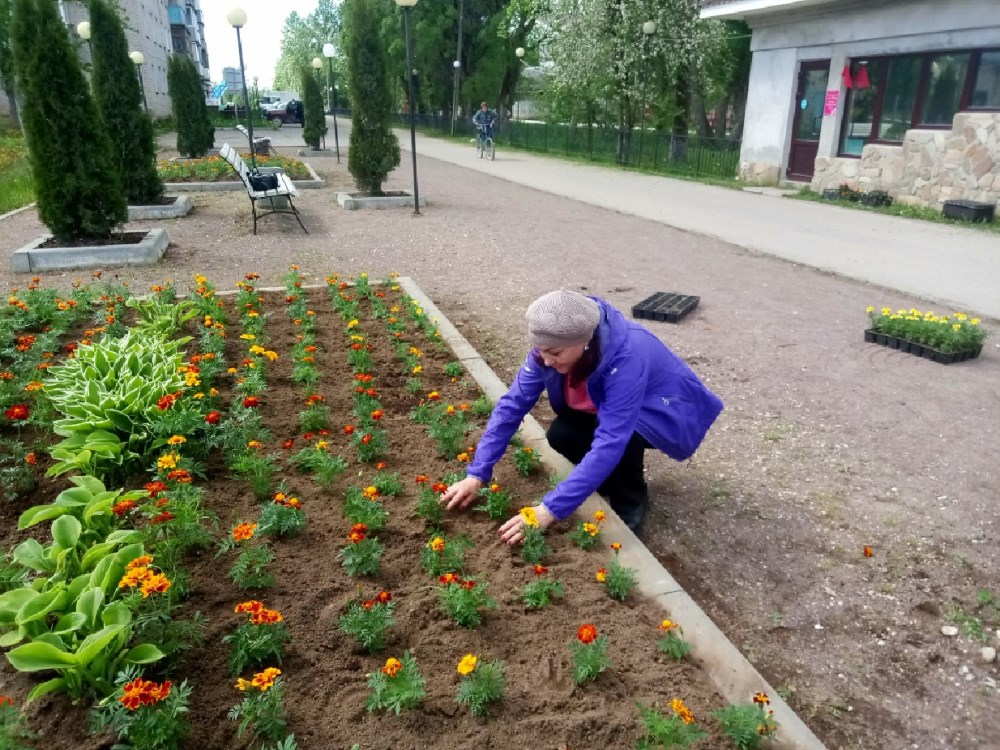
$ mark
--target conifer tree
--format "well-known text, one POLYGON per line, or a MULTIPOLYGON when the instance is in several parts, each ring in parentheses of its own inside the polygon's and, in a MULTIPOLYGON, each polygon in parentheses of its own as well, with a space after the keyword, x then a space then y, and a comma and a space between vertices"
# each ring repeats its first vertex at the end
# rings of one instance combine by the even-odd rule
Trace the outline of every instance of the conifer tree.
POLYGON ((177 132, 177 149, 182 156, 197 158, 205 155, 214 147, 214 129, 209 118, 200 76, 193 60, 183 55, 172 55, 168 64, 168 88, 172 101, 172 110, 177 132))
POLYGON ((156 171, 156 146, 152 122, 143 109, 141 91, 134 65, 129 56, 127 42, 120 18, 105 0, 90 0, 89 5, 92 39, 91 43, 93 62, 92 84, 96 103, 112 143, 113 160, 117 166, 128 203, 135 205, 147 205, 160 203, 163 193, 163 184, 156 171))
POLYGON ((39 216, 60 242, 108 237, 113 229, 127 220, 127 205, 117 171, 113 166, 110 140, 102 123, 66 29, 52 0, 15 0, 12 24, 12 43, 15 71, 22 98, 21 115, 32 167, 39 216))
POLYGON ((379 33, 377 11, 373 0, 347 0, 343 5, 347 30, 346 38, 352 117, 348 166, 359 190, 376 195, 382 194, 382 185, 390 171, 401 163, 399 141, 389 126, 393 103, 387 72, 385 52, 379 33))
POLYGON ((303 67, 301 75, 301 79, 303 94, 303 136, 305 143, 314 149, 320 148, 320 142, 327 132, 326 119, 322 93, 313 70, 303 67))

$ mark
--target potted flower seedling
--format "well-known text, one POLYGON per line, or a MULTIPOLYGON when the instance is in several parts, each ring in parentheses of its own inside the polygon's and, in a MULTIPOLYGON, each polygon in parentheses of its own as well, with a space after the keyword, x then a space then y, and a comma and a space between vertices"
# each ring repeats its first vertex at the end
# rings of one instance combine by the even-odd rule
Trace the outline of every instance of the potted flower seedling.
POLYGON ((451 571, 439 577, 439 593, 442 609, 457 623, 463 627, 474 628, 482 622, 482 609, 496 609, 496 602, 487 595, 487 583, 482 579, 463 579, 451 571))
POLYGON ((280 741, 284 735, 286 723, 284 705, 284 688, 280 669, 271 667, 253 675, 250 680, 239 678, 235 687, 245 695, 242 702, 231 709, 228 716, 231 721, 238 721, 237 736, 241 739, 250 730, 253 741, 280 741))
POLYGON ((698 728, 693 714, 681 699, 675 698, 669 703, 673 713, 664 716, 656 707, 639 706, 641 714, 641 721, 645 734, 636 745, 637 750, 653 750, 657 748, 685 748, 708 735, 698 728))
POLYGON ((763 692, 754 693, 751 704, 730 704, 712 715, 721 722, 724 731, 732 740, 739 750, 757 750, 762 747, 764 739, 773 735, 778 727, 771 710, 769 697, 763 692))

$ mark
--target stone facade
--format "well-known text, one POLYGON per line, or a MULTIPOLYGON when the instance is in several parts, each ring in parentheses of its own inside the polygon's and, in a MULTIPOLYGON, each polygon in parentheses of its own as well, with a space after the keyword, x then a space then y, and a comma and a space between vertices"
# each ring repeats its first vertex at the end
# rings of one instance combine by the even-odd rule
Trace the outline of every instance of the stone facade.
POLYGON ((817 157, 812 189, 819 191, 845 184, 859 190, 886 190, 900 203, 940 208, 946 200, 963 199, 1000 205, 1000 113, 959 113, 954 117, 952 130, 907 130, 901 146, 870 144, 863 148, 861 159, 817 157))

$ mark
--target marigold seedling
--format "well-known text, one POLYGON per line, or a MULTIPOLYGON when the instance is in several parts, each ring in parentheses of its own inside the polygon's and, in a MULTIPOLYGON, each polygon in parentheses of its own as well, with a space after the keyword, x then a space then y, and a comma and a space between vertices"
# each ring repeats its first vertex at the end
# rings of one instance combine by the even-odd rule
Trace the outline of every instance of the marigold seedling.
POLYGON ((398 715, 404 710, 416 708, 425 696, 425 681, 418 669, 416 661, 409 651, 405 651, 401 661, 393 657, 389 658, 381 669, 368 675, 367 683, 371 693, 366 701, 366 708, 369 712, 379 709, 393 712, 398 715))
POLYGON ((578 630, 575 639, 569 643, 574 681, 578 685, 595 679, 610 666, 610 659, 607 654, 608 640, 605 635, 599 635, 595 626, 591 624, 583 624, 578 630))
POLYGON ((473 716, 487 716, 489 704, 502 701, 505 688, 505 667, 499 660, 483 662, 474 654, 466 654, 458 664, 457 671, 462 676, 456 696, 456 702, 469 706, 470 712, 473 716))

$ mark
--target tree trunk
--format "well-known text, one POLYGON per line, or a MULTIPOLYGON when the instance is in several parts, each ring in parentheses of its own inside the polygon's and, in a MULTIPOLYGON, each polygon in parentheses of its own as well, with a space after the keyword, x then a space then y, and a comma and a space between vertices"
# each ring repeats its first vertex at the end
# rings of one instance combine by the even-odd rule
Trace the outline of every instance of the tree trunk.
POLYGON ((671 159, 676 162, 686 159, 691 103, 690 78, 689 71, 682 66, 679 70, 677 78, 675 95, 677 108, 675 113, 671 131, 671 159))
POLYGON ((713 135, 711 125, 708 119, 704 99, 700 94, 695 97, 693 104, 693 109, 697 133, 701 137, 710 137, 713 135))
POLYGON ((730 98, 727 93, 718 104, 715 110, 714 137, 721 139, 726 137, 728 129, 728 116, 730 105, 730 98))
POLYGON ((15 91, 11 88, 6 89, 6 93, 9 105, 10 117, 11 123, 14 128, 20 129, 20 120, 15 91))

